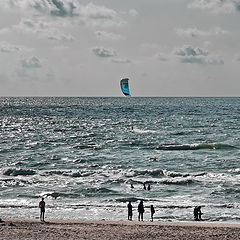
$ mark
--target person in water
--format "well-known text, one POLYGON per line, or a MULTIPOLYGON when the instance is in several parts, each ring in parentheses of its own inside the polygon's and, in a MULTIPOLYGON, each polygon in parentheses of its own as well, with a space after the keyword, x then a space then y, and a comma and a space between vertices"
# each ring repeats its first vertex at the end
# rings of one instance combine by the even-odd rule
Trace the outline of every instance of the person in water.
POLYGON ((127 206, 128 210, 128 220, 132 221, 133 212, 132 209, 131 201, 130 200, 127 206))
POLYGON ((202 220, 201 216, 203 213, 201 211, 201 206, 196 206, 194 209, 193 214, 194 212, 194 220, 197 221, 201 221, 202 220))
POLYGON ((141 221, 139 220, 143 221, 143 217, 144 209, 143 201, 142 199, 138 205, 138 213, 139 213, 138 217, 138 221, 141 221))
POLYGON ((130 185, 131 189, 135 188, 134 187, 133 184, 130 185))
POLYGON ((146 190, 146 185, 147 184, 143 183, 143 189, 146 190))
POLYGON ((151 187, 149 183, 147 189, 149 192, 151 189, 151 187))
POLYGON ((39 203, 40 213, 40 220, 44 222, 45 220, 44 221, 45 213, 45 202, 43 197, 42 199, 39 203))
POLYGON ((150 207, 151 217, 151 221, 153 221, 153 216, 155 212, 155 210, 152 204, 150 207))

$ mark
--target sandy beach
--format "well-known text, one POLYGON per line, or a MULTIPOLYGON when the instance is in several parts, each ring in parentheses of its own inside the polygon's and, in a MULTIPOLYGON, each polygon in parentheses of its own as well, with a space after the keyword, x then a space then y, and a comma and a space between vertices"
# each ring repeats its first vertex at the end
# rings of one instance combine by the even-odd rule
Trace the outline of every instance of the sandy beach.
POLYGON ((9 239, 13 240, 26 239, 47 239, 51 240, 72 239, 101 239, 106 240, 111 239, 118 240, 129 239, 134 240, 159 239, 163 240, 176 239, 187 240, 196 239, 211 239, 215 240, 240 239, 240 224, 215 223, 197 222, 180 222, 176 223, 156 222, 138 222, 134 221, 130 222, 126 221, 73 221, 49 220, 44 223, 37 220, 17 219, 4 219, 0 226, 0 239, 9 239))

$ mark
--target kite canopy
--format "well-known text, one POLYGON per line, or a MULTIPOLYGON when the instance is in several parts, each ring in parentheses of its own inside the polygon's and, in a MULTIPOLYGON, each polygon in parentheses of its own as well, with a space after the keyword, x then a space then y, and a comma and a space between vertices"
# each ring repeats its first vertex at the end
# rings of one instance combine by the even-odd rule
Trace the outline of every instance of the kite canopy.
POLYGON ((129 88, 129 79, 127 78, 123 78, 125 79, 121 79, 120 84, 122 92, 125 96, 131 96, 129 88))

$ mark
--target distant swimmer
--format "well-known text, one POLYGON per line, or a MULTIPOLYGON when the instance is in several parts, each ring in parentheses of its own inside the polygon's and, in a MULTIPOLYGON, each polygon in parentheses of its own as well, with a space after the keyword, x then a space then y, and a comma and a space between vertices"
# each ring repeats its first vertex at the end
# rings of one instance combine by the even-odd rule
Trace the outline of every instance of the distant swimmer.
POLYGON ((147 184, 143 183, 143 189, 146 190, 146 185, 147 184))
POLYGON ((151 187, 149 183, 147 189, 149 192, 151 189, 151 187))
POLYGON ((133 212, 132 211, 132 207, 131 202, 130 200, 127 206, 128 208, 128 220, 132 221, 133 212))
POLYGON ((45 220, 44 221, 45 213, 45 202, 43 197, 42 199, 39 203, 40 213, 40 220, 44 222, 45 220))
POLYGON ((157 160, 157 157, 154 157, 152 158, 149 159, 155 161, 157 160))
POLYGON ((130 187, 131 187, 132 190, 134 187, 132 183, 130 187))

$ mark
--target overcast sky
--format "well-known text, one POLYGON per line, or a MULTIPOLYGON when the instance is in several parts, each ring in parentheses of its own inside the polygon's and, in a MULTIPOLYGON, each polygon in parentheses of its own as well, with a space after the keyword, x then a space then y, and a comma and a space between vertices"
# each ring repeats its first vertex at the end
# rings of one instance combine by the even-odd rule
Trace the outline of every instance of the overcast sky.
POLYGON ((0 0, 0 96, 122 96, 119 85, 120 79, 127 76, 130 80, 132 96, 240 96, 240 0, 71 0, 0 0))

